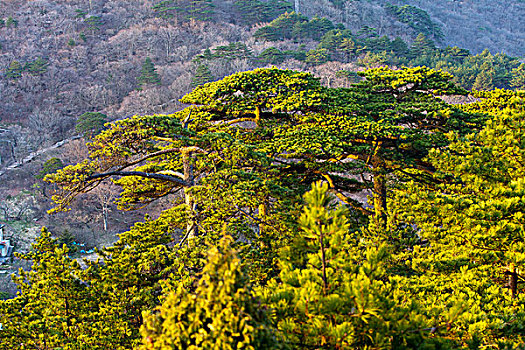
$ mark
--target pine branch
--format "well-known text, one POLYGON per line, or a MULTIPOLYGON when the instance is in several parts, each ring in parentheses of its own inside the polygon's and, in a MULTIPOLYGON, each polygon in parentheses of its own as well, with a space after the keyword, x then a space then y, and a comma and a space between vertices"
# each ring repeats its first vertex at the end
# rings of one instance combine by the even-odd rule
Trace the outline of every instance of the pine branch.
POLYGON ((112 176, 124 176, 122 177, 131 176, 136 176, 154 179, 164 181, 173 182, 178 184, 182 186, 190 186, 187 182, 182 180, 177 177, 172 176, 163 174, 151 173, 142 172, 138 171, 113 171, 97 174, 92 175, 87 178, 88 181, 102 178, 106 178, 112 176))

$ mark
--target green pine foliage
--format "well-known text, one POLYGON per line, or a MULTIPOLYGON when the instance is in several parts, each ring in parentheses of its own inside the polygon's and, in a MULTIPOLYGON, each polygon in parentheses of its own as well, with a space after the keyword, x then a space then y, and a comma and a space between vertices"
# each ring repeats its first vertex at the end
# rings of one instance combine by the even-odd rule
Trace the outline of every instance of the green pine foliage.
POLYGON ((107 121, 107 117, 105 114, 97 112, 86 112, 81 115, 77 118, 77 122, 75 126, 75 131, 80 134, 86 139, 90 139, 97 135, 104 129, 104 125, 107 121))
MULTIPOLYGON (((412 207, 417 224, 428 238, 439 237, 440 244, 454 246, 468 247, 469 255, 480 265, 487 263, 505 268, 510 265, 509 276, 515 273, 514 269, 524 261, 523 248, 524 241, 517 231, 521 230, 522 203, 521 182, 524 175, 520 163, 523 156, 522 145, 518 142, 523 126, 520 114, 507 110, 503 110, 490 119, 482 130, 476 134, 470 134, 463 138, 453 134, 448 135, 452 142, 446 149, 433 151, 428 158, 440 172, 435 175, 449 180, 422 191, 423 187, 410 189, 411 193, 417 193, 417 204, 412 207), (448 234, 443 238, 443 231, 448 234)), ((517 283, 510 292, 515 296, 517 283)))
POLYGON ((270 22, 280 15, 284 13, 293 11, 293 5, 289 1, 277 0, 264 1, 254 0, 237 0, 233 3, 238 9, 243 21, 248 24, 266 22, 270 22))
POLYGON ((264 27, 259 28, 254 34, 254 38, 267 41, 290 41, 302 43, 318 42, 317 50, 310 51, 310 55, 283 51, 284 57, 273 57, 273 61, 263 58, 262 62, 278 64, 283 59, 294 58, 312 65, 321 65, 330 60, 341 62, 356 62, 367 69, 382 66, 406 66, 410 67, 425 66, 446 71, 454 75, 454 82, 467 89, 488 90, 495 88, 523 88, 521 61, 517 58, 511 57, 501 53, 493 55, 487 50, 477 55, 471 55, 467 50, 456 47, 437 48, 436 43, 441 41, 442 37, 440 28, 430 21, 425 11, 409 5, 399 6, 390 5, 386 7, 399 15, 400 20, 412 26, 417 35, 412 42, 407 43, 398 37, 392 40, 386 36, 379 36, 375 28, 365 26, 355 33, 339 25, 335 25, 325 18, 315 17, 311 19, 296 13, 284 13, 264 27), (320 49, 328 50, 320 57, 320 49))
POLYGON ((415 6, 408 5, 398 6, 387 3, 385 7, 389 13, 393 15, 398 20, 409 25, 413 29, 415 33, 420 33, 433 38, 439 41, 443 39, 443 33, 440 27, 435 23, 431 19, 427 12, 415 6))
POLYGON ((58 242, 59 246, 61 246, 66 245, 71 253, 75 253, 77 249, 77 248, 74 243, 75 242, 75 238, 74 236, 69 230, 65 229, 60 235, 58 238, 58 242))
POLYGON ((23 68, 22 64, 18 61, 17 60, 13 60, 10 64, 5 73, 5 76, 10 79, 14 80, 21 77, 22 76, 23 68))
POLYGON ((274 47, 269 47, 271 48, 266 49, 257 57, 258 59, 261 63, 272 64, 277 64, 282 63, 285 59, 286 57, 284 53, 279 49, 274 47))
POLYGON ((196 282, 194 291, 180 285, 166 289, 167 297, 153 313, 144 313, 144 323, 141 328, 142 344, 138 350, 172 349, 279 349, 284 348, 275 336, 270 324, 267 310, 263 308, 251 289, 248 278, 243 274, 241 262, 231 246, 233 239, 225 236, 216 247, 210 247, 206 264, 196 282))
POLYGON ((40 75, 44 74, 47 70, 49 63, 46 59, 40 57, 30 62, 26 63, 24 70, 28 72, 33 75, 40 75))
POLYGON ((217 58, 227 60, 227 61, 235 59, 243 59, 250 58, 252 55, 251 51, 246 44, 239 42, 233 42, 229 44, 224 46, 219 46, 215 48, 213 54, 210 58, 217 58))
POLYGON ((254 35, 255 38, 268 41, 275 41, 287 39, 291 39, 300 41, 306 39, 320 40, 322 36, 331 30, 335 29, 334 23, 325 18, 314 17, 310 20, 306 16, 292 12, 283 14, 271 22, 268 26, 258 29, 254 35))
POLYGON ((510 83, 511 86, 515 88, 521 89, 525 89, 525 63, 523 63, 518 67, 513 69, 512 74, 512 79, 510 83))
MULTIPOLYGON (((67 210, 72 201, 108 178, 120 187, 119 209, 132 210, 169 197, 172 206, 121 233, 116 244, 97 250, 98 261, 85 261, 83 267, 69 256, 70 235, 64 232, 57 242, 45 229, 33 250, 22 258, 33 260, 33 268, 14 277, 21 292, 14 298, 0 302, 1 348, 82 349, 280 349, 450 349, 517 348, 525 341, 525 290, 521 283, 524 260, 524 173, 523 134, 524 92, 504 90, 474 92, 475 102, 462 105, 448 105, 443 97, 468 94, 445 72, 422 67, 394 70, 384 67, 347 75, 356 82, 350 88, 328 88, 310 73, 272 68, 244 72, 201 85, 180 100, 189 107, 170 115, 136 116, 111 123, 88 143, 89 157, 78 164, 66 166, 44 177, 56 187, 54 211, 67 210), (369 203, 355 199, 365 191, 371 195, 369 203)), ((346 40, 375 40, 379 46, 387 42, 379 37, 332 31, 322 51, 338 47, 346 40)), ((469 59, 468 53, 451 47, 448 53, 458 61, 469 59)), ((210 50, 203 53, 202 61, 215 54, 210 50)))
POLYGON ((174 18, 187 20, 192 19, 204 21, 208 21, 213 17, 214 11, 214 6, 211 0, 165 0, 159 2, 152 6, 152 9, 156 16, 166 19, 174 18))
POLYGON ((86 29, 94 33, 99 30, 103 23, 101 16, 88 16, 83 19, 84 22, 86 26, 86 29))
POLYGON ((331 59, 345 62, 349 62, 354 59, 361 50, 362 52, 362 48, 359 48, 357 41, 349 30, 338 30, 335 29, 328 32, 322 37, 320 42, 318 46, 319 49, 327 49, 331 59))
POLYGON ((137 79, 140 87, 148 85, 161 85, 161 79, 150 57, 146 57, 144 62, 140 71, 140 75, 137 79))
POLYGON ((328 193, 328 184, 316 183, 304 196, 305 206, 299 220, 300 231, 292 243, 283 253, 280 263, 282 269, 278 280, 272 280, 262 291, 268 302, 275 310, 277 326, 289 345, 297 349, 321 348, 332 349, 362 349, 366 348, 381 349, 386 348, 407 349, 433 347, 435 343, 448 344, 447 339, 434 340, 431 333, 422 331, 434 322, 429 314, 419 308, 417 300, 408 296, 395 279, 389 279, 385 269, 385 263, 388 259, 388 246, 358 238, 361 232, 351 230, 348 213, 343 206, 333 207, 334 199, 328 193))
POLYGON ((204 84, 213 80, 214 79, 212 74, 210 70, 206 65, 202 64, 201 64, 197 66, 194 76, 192 79, 192 86, 196 87, 196 86, 204 84))
MULTIPOLYGON (((90 348, 101 349, 110 344, 96 346, 91 324, 94 301, 89 293, 89 289, 78 276, 82 273, 78 262, 68 257, 69 249, 64 245, 60 247, 47 230, 43 229, 41 235, 33 247, 33 251, 20 257, 33 263, 31 271, 27 272, 20 269, 19 276, 13 277, 19 289, 17 297, 0 302, 0 321, 2 325, 0 345, 3 349, 12 349, 33 348, 48 349, 59 348, 80 349, 85 348, 85 344, 91 344, 90 348)), ((104 343, 97 340, 97 344, 104 343)))
POLYGON ((25 63, 21 63, 20 61, 14 60, 10 63, 9 67, 6 69, 5 76, 10 79, 15 80, 21 77, 24 72, 27 72, 32 75, 37 76, 42 75, 46 72, 49 62, 45 59, 40 57, 32 61, 29 61, 25 63))
POLYGON ((499 91, 488 94, 480 95, 482 100, 467 109, 488 113, 491 117, 480 132, 462 137, 455 133, 448 134, 451 143, 446 148, 433 150, 429 156, 429 161, 437 170, 432 180, 426 183, 410 183, 398 192, 397 202, 398 214, 408 223, 418 225, 418 235, 428 243, 417 248, 413 268, 420 273, 426 271, 434 271, 436 275, 432 284, 442 283, 445 276, 463 276, 454 290, 461 291, 468 302, 468 315, 459 321, 463 333, 468 329, 486 342, 493 341, 511 347, 524 342, 524 329, 511 320, 523 319, 523 288, 519 283, 524 260, 523 219, 523 163, 523 146, 520 141, 523 130, 523 94, 499 91))
POLYGON ((235 60, 249 60, 253 58, 252 50, 245 44, 240 42, 232 42, 231 44, 225 45, 215 47, 213 50, 209 49, 204 50, 204 52, 196 56, 192 61, 199 66, 206 66, 214 61, 218 61, 223 64, 227 64, 235 60))
POLYGON ((48 174, 51 174, 64 167, 64 165, 61 159, 56 157, 52 157, 44 162, 42 166, 42 170, 34 177, 41 180, 48 174))
POLYGON ((422 32, 416 38, 413 43, 409 50, 409 54, 412 59, 419 58, 425 56, 431 56, 436 49, 435 45, 433 41, 428 39, 422 32))
POLYGON ((5 21, 5 27, 8 28, 17 28, 18 26, 18 20, 14 18, 11 16, 9 16, 5 21))
POLYGON ((314 49, 307 52, 305 62, 312 65, 318 65, 326 62, 330 59, 329 58, 328 50, 324 49, 320 48, 322 49, 314 49))

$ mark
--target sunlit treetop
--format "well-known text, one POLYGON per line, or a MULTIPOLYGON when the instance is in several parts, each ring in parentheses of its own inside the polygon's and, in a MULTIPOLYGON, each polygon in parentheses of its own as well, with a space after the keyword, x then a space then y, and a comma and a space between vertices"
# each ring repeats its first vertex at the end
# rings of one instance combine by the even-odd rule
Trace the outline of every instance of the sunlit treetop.
POLYGON ((288 112, 296 112, 319 111, 325 104, 326 88, 321 86, 319 80, 308 73, 272 68, 270 69, 258 69, 251 71, 234 74, 216 82, 208 83, 198 87, 192 92, 182 98, 180 102, 202 106, 203 109, 228 115, 227 118, 231 118, 246 115, 253 115, 253 121, 257 122, 261 117, 261 113, 265 110, 269 110, 274 113, 279 111, 288 112))
POLYGON ((448 73, 438 70, 431 69, 424 67, 406 68, 396 70, 386 67, 375 68, 359 74, 367 79, 362 82, 355 85, 357 86, 370 88, 371 92, 391 92, 399 101, 412 92, 417 92, 435 95, 466 94, 465 90, 455 85, 452 81, 453 76, 448 73))
POLYGON ((289 185, 303 181, 305 185, 322 178, 327 179, 340 190, 350 192, 363 189, 371 185, 338 174, 372 172, 378 175, 426 165, 420 163, 431 147, 442 146, 447 142, 442 133, 453 129, 469 131, 476 124, 468 114, 445 103, 438 96, 465 92, 452 84, 450 74, 422 67, 394 70, 379 68, 363 73, 365 80, 348 89, 332 89, 322 86, 317 78, 308 73, 274 68, 238 73, 218 81, 201 86, 182 98, 182 102, 194 105, 170 116, 145 116, 117 122, 93 140, 90 146, 90 159, 76 166, 67 167, 48 179, 59 184, 63 193, 55 198, 60 206, 67 205, 74 195, 88 190, 102 180, 112 176, 122 177, 119 183, 125 187, 123 204, 135 206, 194 185, 185 179, 184 159, 190 152, 195 160, 193 179, 227 171, 233 166, 243 168, 244 175, 263 170, 263 164, 289 185), (239 122, 253 122, 257 127, 240 127, 239 122))
POLYGON ((525 112, 525 90, 517 90, 517 91, 502 89, 497 89, 489 91, 475 91, 473 94, 476 99, 476 102, 462 105, 461 108, 466 111, 477 113, 489 114, 490 115, 495 115, 505 110, 512 110, 513 113, 525 112))
POLYGON ((508 285, 514 298, 518 294, 517 270, 525 261, 524 216, 525 207, 523 199, 525 194, 524 172, 525 156, 525 146, 521 139, 525 129, 524 114, 520 110, 523 105, 516 93, 502 90, 484 94, 487 99, 476 102, 476 106, 466 106, 470 108, 479 109, 483 104, 489 107, 484 111, 492 116, 481 131, 462 136, 452 132, 447 135, 450 142, 447 147, 432 150, 427 159, 435 168, 434 181, 425 183, 411 183, 398 192, 397 205, 404 214, 406 222, 415 223, 419 229, 419 235, 431 240, 433 249, 441 250, 442 259, 449 260, 447 264, 457 260, 480 269, 487 263, 492 267, 497 267, 506 272, 492 276, 499 284, 506 274, 509 279, 508 285))

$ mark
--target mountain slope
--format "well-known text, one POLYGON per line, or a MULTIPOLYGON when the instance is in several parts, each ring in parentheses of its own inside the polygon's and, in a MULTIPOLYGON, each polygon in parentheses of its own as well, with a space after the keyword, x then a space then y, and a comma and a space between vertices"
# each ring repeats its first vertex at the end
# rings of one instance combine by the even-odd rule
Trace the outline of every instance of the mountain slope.
POLYGON ((318 0, 300 0, 299 5, 299 10, 309 16, 319 15, 327 17, 336 22, 343 23, 349 28, 355 31, 366 25, 376 28, 380 35, 399 36, 406 40, 409 36, 413 38, 419 34, 387 12, 387 7, 389 3, 399 6, 409 5, 417 7, 427 12, 432 20, 442 28, 444 38, 441 44, 445 46, 457 46, 468 49, 473 53, 479 53, 488 48, 493 53, 503 52, 515 56, 525 56, 525 0, 506 0, 498 2, 486 0, 444 0, 440 1, 426 0, 382 0, 376 1, 364 0, 342 1, 318 0))

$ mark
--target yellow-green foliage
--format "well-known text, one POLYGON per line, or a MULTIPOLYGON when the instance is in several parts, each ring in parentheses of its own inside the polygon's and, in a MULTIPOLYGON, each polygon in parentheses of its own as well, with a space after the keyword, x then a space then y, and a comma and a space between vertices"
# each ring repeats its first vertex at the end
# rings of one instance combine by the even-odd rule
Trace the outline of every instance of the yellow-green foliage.
POLYGON ((79 277, 81 269, 78 263, 68 257, 68 248, 64 245, 60 247, 47 230, 43 229, 38 241, 33 245, 33 251, 21 257, 26 260, 33 260, 32 271, 26 272, 20 269, 19 276, 14 278, 20 291, 16 298, 0 302, 0 323, 2 327, 0 334, 0 349, 88 349, 87 345, 97 340, 97 345, 88 348, 97 349, 111 348, 121 349, 118 345, 104 337, 98 338, 96 328, 92 327, 94 313, 92 311, 96 303, 89 290, 79 277))
POLYGON ((170 291, 162 304, 153 313, 145 312, 141 332, 143 340, 139 350, 159 350, 178 349, 183 350, 214 349, 218 350, 239 349, 253 350, 262 349, 283 349, 269 326, 266 309, 254 295, 248 282, 241 269, 241 262, 231 247, 232 237, 224 237, 217 247, 209 247, 208 260, 201 273, 194 291, 179 285, 170 291))
POLYGON ((261 291, 270 305, 275 309, 277 326, 291 346, 298 349, 321 348, 325 349, 388 348, 404 349, 430 346, 435 343, 448 344, 447 340, 433 341, 431 333, 423 331, 439 323, 431 311, 420 308, 417 300, 408 296, 400 281, 389 277, 385 269, 389 246, 376 242, 359 239, 360 232, 351 232, 346 210, 341 206, 333 208, 333 199, 327 192, 327 184, 316 183, 304 197, 306 204, 299 220, 301 230, 294 242, 284 253, 280 261, 282 269, 278 280, 274 279, 261 291))
POLYGON ((432 182, 422 183, 412 182, 398 192, 397 204, 399 219, 417 225, 418 233, 428 243, 415 247, 411 255, 413 272, 424 276, 411 287, 421 295, 435 294, 439 301, 432 301, 438 305, 448 300, 463 298, 465 305, 456 322, 456 330, 461 334, 480 339, 487 343, 518 344, 524 341, 523 318, 525 314, 523 288, 518 284, 525 259, 525 239, 523 234, 525 222, 525 167, 525 146, 522 141, 525 124, 523 120, 523 98, 521 93, 500 90, 479 95, 484 99, 464 108, 492 115, 480 132, 461 137, 454 133, 448 135, 451 142, 447 148, 432 150, 428 159, 436 169, 432 182), (447 279, 454 281, 446 284, 447 279))
POLYGON ((57 184, 56 209, 64 209, 76 197, 110 178, 123 189, 118 202, 122 209, 135 209, 170 195, 172 205, 157 217, 132 226, 114 245, 99 251, 100 261, 86 263, 85 270, 67 256, 67 247, 58 247, 45 230, 32 254, 33 270, 17 277, 21 295, 0 304, 0 348, 79 349, 265 348, 324 349, 440 349, 514 347, 524 342, 525 313, 521 271, 524 260, 524 151, 523 92, 498 91, 477 93, 477 102, 459 107, 446 104, 439 96, 465 92, 453 85, 449 74, 424 68, 380 69, 363 72, 364 80, 346 89, 328 89, 307 73, 266 68, 242 73, 199 87, 182 100, 193 105, 172 115, 137 116, 112 123, 89 143, 90 158, 47 175, 46 179, 57 184), (351 199, 352 192, 372 188, 375 209, 351 199), (336 208, 333 194, 344 203, 336 208), (201 257, 208 250, 207 265, 201 257), (234 239, 220 241, 225 234, 234 239), (256 285, 256 297, 249 284, 256 285))

